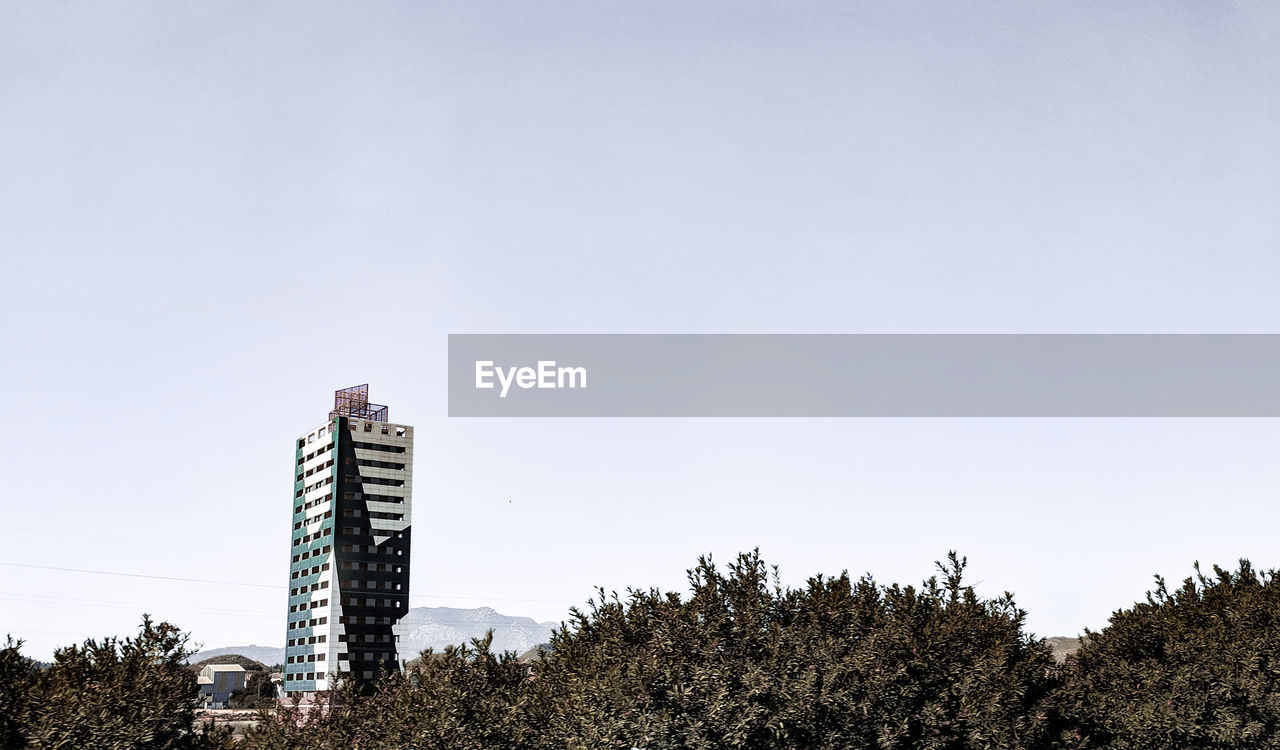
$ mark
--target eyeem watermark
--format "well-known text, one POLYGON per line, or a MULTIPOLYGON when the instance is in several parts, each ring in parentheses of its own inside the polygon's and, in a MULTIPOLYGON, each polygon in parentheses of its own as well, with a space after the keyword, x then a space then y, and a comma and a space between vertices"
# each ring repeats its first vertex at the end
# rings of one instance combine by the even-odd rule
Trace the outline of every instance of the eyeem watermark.
POLYGON ((540 335, 456 334, 449 336, 449 416, 454 417, 1102 417, 1280 417, 1280 334, 1238 334, 878 335, 544 334, 540 335), (516 389, 524 389, 514 397, 497 398, 516 389), (591 389, 585 389, 587 370, 591 372, 591 389), (562 368, 552 358, 576 367, 562 368))
POLYGON ((540 360, 535 367, 526 366, 505 368, 498 366, 491 360, 476 360, 475 365, 475 389, 489 389, 500 388, 499 397, 505 398, 513 384, 522 389, 585 389, 587 385, 587 372, 585 367, 557 367, 555 360, 540 360))

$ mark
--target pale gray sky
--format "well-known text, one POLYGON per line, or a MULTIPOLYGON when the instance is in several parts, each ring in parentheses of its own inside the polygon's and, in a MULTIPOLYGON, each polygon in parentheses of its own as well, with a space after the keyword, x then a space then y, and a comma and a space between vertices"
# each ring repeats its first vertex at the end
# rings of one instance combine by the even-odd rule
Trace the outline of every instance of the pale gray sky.
POLYGON ((462 332, 1280 332, 1280 9, 1273 3, 637 3, 0 3, 0 250, 6 283, 0 309, 8 429, 0 431, 0 561, 254 583, 279 589, 175 582, 0 566, 0 630, 27 639, 34 657, 86 636, 132 631, 144 609, 180 624, 206 645, 283 643, 294 436, 325 419, 333 389, 366 381, 394 418, 417 426, 413 604, 479 605, 554 620, 599 585, 680 588, 697 555, 760 548, 790 582, 843 569, 912 583, 952 547, 968 555, 983 592, 1014 591, 1038 634, 1070 634, 1142 596, 1155 572, 1181 579, 1194 560, 1279 566, 1280 422, 1250 420, 448 420, 444 377, 446 334, 462 332))

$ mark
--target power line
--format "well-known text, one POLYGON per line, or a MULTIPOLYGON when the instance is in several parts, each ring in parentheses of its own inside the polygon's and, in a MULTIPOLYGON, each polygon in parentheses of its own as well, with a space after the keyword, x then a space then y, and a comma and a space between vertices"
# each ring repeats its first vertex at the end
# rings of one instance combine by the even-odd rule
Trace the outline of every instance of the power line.
MULTIPOLYGON (((84 633, 80 632, 47 630, 39 629, 23 629, 21 633, 36 633, 48 635, 64 635, 78 637, 83 637, 84 633)), ((12 628, 8 626, 0 625, 0 631, 4 631, 7 635, 20 634, 18 628, 12 628)), ((20 638, 18 640, 24 640, 20 638)))
POLYGON ((275 615, 268 615, 259 610, 248 610, 173 604, 162 604, 116 600, 107 600, 49 596, 50 595, 32 595, 14 592, 0 592, 0 599, 12 601, 23 601, 39 603, 65 603, 83 606, 92 606, 118 608, 128 608, 137 607, 155 609, 176 609, 231 616, 269 617, 277 619, 275 615))
MULTIPOLYGON (((0 530, 17 531, 27 533, 36 533, 108 540, 118 542, 129 542, 147 545, 158 545, 169 546, 189 550, 192 545, 184 543, 168 542, 160 540, 131 538, 62 530, 46 529, 0 525, 0 530)), ((201 543, 201 549, 213 549, 243 553, 249 553, 264 554, 262 550, 245 547, 231 547, 210 545, 201 543)))
POLYGON ((100 570, 73 568, 17 563, 0 561, 0 565, 25 568, 116 576, 184 582, 239 586, 274 589, 285 588, 277 585, 222 581, 207 579, 199 579, 153 575, 100 570))
MULTIPOLYGON (((284 617, 259 611, 201 607, 185 605, 130 602, 119 600, 101 600, 66 597, 58 597, 39 595, 32 596, 11 592, 0 592, 0 600, 17 601, 27 601, 39 603, 64 603, 81 606, 92 606, 114 608, 142 607, 156 609, 179 609, 217 614, 240 616, 244 615, 268 619, 282 619, 284 617)), ((453 625, 523 625, 505 620, 483 619, 447 619, 431 618, 430 624, 453 625)), ((535 621, 534 625, 543 625, 535 621)))
MULTIPOLYGON (((183 582, 204 583, 282 589, 288 586, 171 577, 131 573, 84 569, 79 569, 0 562, 0 565, 5 565, 72 572, 90 573, 183 582)), ((558 600, 537 598, 500 597, 465 595, 441 594, 410 594, 410 599, 454 599, 474 601, 490 601, 559 604, 576 604, 578 600, 558 600)), ((7 526, 0 526, 0 529, 104 539, 116 541, 129 541, 141 544, 164 544, 190 550, 190 545, 148 540, 132 539, 75 532, 7 526)), ((224 547, 208 547, 201 545, 207 549, 220 549, 230 551, 251 551, 261 554, 261 550, 253 550, 224 547)))
MULTIPOLYGON (((64 603, 72 605, 126 609, 134 606, 154 609, 179 609, 231 616, 247 616, 284 621, 284 615, 267 614, 261 611, 233 610, 166 604, 162 605, 132 602, 115 602, 107 600, 98 600, 56 597, 30 597, 0 593, 0 600, 17 601, 27 601, 37 603, 64 603)), ((524 624, 502 620, 484 619, 442 619, 432 618, 429 624, 452 625, 509 625, 524 626, 524 624)), ((544 624, 534 621, 535 625, 540 626, 544 624)))
MULTIPOLYGON (((188 578, 101 570, 39 565, 0 561, 0 565, 25 568, 127 577, 159 580, 233 586, 239 586, 280 590, 288 588, 287 586, 279 585, 188 578)), ((445 594, 410 594, 409 599, 455 599, 481 601, 494 601, 569 604, 576 603, 571 600, 561 600, 445 594)))

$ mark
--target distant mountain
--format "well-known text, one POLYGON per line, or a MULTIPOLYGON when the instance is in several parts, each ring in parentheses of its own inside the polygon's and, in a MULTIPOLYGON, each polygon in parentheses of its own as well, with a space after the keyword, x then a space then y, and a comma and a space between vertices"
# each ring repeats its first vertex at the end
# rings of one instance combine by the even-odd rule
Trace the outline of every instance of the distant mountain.
MULTIPOLYGON (((253 645, 218 648, 201 651, 189 657, 187 663, 193 665, 208 661, 212 659, 239 656, 259 663, 269 668, 284 662, 286 649, 253 645)), ((245 662, 236 659, 226 659, 226 663, 239 663, 245 667, 245 662)))
POLYGON ((549 654, 555 651, 550 642, 538 645, 519 655, 517 660, 522 663, 531 663, 540 660, 544 653, 549 654))
MULTIPOLYGON (((504 615, 488 607, 465 609, 442 607, 412 607, 400 623, 403 634, 400 649, 403 659, 411 659, 427 647, 438 651, 449 645, 469 643, 471 639, 483 637, 488 629, 495 631, 491 650, 524 653, 538 645, 547 643, 558 624, 549 622, 539 623, 528 617, 504 615)), ((270 666, 284 662, 284 649, 252 645, 224 647, 202 651, 189 657, 188 662, 193 664, 216 657, 239 655, 270 666)))
MULTIPOLYGON (((402 622, 405 634, 401 644, 402 659, 415 659, 420 651, 430 647, 438 652, 448 645, 467 643, 473 638, 483 637, 488 628, 494 630, 493 651, 515 651, 522 662, 536 659, 538 645, 550 652, 550 635, 558 624, 548 622, 538 623, 531 618, 503 615, 488 607, 461 609, 441 607, 411 608, 402 622)), ((284 661, 284 649, 252 645, 219 648, 202 651, 190 657, 187 663, 194 664, 215 658, 236 655, 261 663, 269 668, 284 661)), ((1052 637, 1047 639, 1056 659, 1061 661, 1080 647, 1079 637, 1052 637)))
MULTIPOLYGON (((269 671, 271 666, 243 656, 237 653, 215 655, 195 662, 187 661, 190 667, 197 670, 209 664, 236 664, 242 667, 247 671, 269 671)), ((251 648, 266 648, 264 647, 247 647, 251 648)))
POLYGON ((1081 637, 1050 637, 1046 639, 1056 660, 1059 662, 1065 661, 1066 657, 1080 649, 1082 644, 1081 637))
POLYGON ((539 644, 546 643, 558 623, 539 623, 528 617, 503 615, 488 607, 465 609, 442 607, 411 608, 401 622, 403 634, 400 651, 408 658, 429 647, 438 651, 447 645, 469 643, 471 639, 483 637, 488 629, 495 632, 491 649, 496 652, 511 651, 523 653, 539 644))

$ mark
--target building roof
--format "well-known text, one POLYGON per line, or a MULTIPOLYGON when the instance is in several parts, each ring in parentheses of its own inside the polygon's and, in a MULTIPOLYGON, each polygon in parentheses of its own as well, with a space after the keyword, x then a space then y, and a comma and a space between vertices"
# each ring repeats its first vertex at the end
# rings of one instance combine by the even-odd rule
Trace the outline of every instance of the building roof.
POLYGON ((244 672, 245 670, 243 666, 236 664, 208 664, 203 668, 215 671, 219 671, 244 672))

